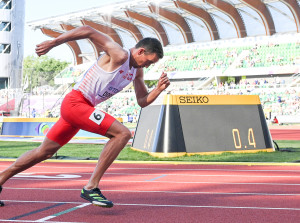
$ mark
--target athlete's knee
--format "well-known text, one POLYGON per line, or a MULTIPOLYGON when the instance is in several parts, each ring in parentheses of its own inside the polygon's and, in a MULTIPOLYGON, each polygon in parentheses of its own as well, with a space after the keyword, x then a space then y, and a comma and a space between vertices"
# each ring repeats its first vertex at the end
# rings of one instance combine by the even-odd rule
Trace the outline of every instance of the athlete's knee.
POLYGON ((131 137, 131 133, 129 129, 127 127, 123 126, 123 127, 118 130, 120 131, 118 131, 114 134, 112 136, 120 139, 125 141, 129 141, 131 137))
POLYGON ((50 158, 54 155, 57 150, 57 149, 50 148, 46 146, 41 145, 41 147, 40 145, 37 149, 36 147, 36 153, 39 158, 43 160, 45 160, 50 158))
POLYGON ((118 138, 124 141, 129 141, 131 137, 131 133, 129 129, 127 127, 116 121, 115 121, 107 131, 105 136, 112 139, 113 138, 118 138))
POLYGON ((47 159, 51 158, 61 147, 59 144, 50 142, 46 140, 35 150, 40 158, 44 160, 47 159))
POLYGON ((51 151, 45 151, 41 153, 43 160, 49 159, 52 158, 52 157, 55 153, 57 151, 53 151, 49 150, 51 151))
POLYGON ((129 129, 128 128, 124 128, 124 132, 123 130, 122 133, 124 140, 129 141, 131 137, 131 133, 129 129))

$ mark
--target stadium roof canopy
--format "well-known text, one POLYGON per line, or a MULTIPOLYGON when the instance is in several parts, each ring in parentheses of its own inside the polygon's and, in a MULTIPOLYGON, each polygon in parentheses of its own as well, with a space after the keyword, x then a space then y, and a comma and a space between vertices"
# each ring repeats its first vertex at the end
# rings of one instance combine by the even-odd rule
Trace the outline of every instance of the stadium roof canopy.
MULTIPOLYGON (((46 35, 52 37, 56 37, 62 33, 83 25, 88 25, 93 27, 102 32, 106 33, 123 47, 131 48, 138 40, 148 36, 157 38, 162 42, 165 47, 196 42, 202 42, 213 41, 221 39, 227 39, 242 38, 256 36, 268 36, 285 33, 300 33, 300 0, 151 0, 136 0, 134 1, 125 1, 96 8, 89 9, 36 21, 30 22, 29 25, 34 29, 40 29, 46 35)), ((67 43, 73 52, 76 64, 81 64, 85 55, 92 55, 94 59, 98 57, 102 50, 97 46, 86 40, 80 40, 67 43)))

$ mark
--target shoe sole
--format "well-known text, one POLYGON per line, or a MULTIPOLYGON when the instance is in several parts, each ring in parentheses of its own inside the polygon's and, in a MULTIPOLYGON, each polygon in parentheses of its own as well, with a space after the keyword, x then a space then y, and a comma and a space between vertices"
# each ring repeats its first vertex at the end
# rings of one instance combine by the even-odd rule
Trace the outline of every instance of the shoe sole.
POLYGON ((112 208, 113 207, 113 203, 110 207, 110 205, 101 205, 93 203, 94 202, 90 199, 86 197, 81 194, 80 197, 92 203, 92 205, 105 208, 112 208))

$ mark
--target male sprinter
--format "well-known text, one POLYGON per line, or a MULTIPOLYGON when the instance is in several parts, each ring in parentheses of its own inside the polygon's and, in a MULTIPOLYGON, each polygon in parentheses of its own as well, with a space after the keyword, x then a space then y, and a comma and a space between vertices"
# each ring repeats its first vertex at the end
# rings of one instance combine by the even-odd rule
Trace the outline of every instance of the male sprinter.
POLYGON ((163 57, 163 49, 161 44, 157 39, 151 38, 145 38, 138 42, 135 47, 128 50, 122 48, 108 36, 88 26, 83 26, 67 32, 52 40, 43 42, 37 46, 36 53, 40 56, 45 54, 54 47, 69 41, 87 38, 106 52, 91 66, 74 88, 64 99, 61 106, 61 117, 50 130, 40 146, 23 154, 9 167, 0 173, 0 193, 4 183, 14 175, 29 168, 38 163, 49 158, 71 139, 80 129, 106 136, 110 139, 105 146, 99 158, 97 165, 88 182, 81 191, 81 197, 91 202, 92 204, 103 207, 112 207, 113 203, 105 198, 99 189, 99 183, 104 173, 125 146, 131 137, 131 132, 124 126, 114 118, 105 112, 95 109, 94 106, 106 100, 115 94, 119 92, 126 86, 133 81, 136 96, 138 104, 142 107, 148 106, 158 97, 160 93, 171 84, 165 72, 161 74, 155 89, 148 93, 143 78, 143 68, 148 67, 163 57))

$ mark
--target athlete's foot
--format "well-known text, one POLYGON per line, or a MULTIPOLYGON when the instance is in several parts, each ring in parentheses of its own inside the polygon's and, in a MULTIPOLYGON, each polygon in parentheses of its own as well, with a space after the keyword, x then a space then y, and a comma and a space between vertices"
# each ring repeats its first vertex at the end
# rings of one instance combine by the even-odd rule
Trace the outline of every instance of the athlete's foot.
POLYGON ((84 188, 83 188, 80 196, 84 199, 88 200, 89 201, 94 205, 102 207, 109 208, 113 207, 113 202, 106 199, 104 195, 101 192, 99 188, 95 188, 91 190, 87 190, 84 188))
MULTIPOLYGON (((0 199, 0 207, 3 206, 4 206, 4 204, 0 199)), ((0 186, 0 194, 2 190, 2 186, 0 186)))

